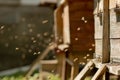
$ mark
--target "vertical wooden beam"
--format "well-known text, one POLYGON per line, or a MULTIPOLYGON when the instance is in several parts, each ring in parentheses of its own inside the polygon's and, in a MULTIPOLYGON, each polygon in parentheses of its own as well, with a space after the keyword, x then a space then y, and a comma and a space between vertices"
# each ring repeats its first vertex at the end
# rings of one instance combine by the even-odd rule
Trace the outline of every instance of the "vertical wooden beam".
POLYGON ((63 52, 61 52, 57 54, 58 63, 57 68, 57 72, 59 75, 61 79, 61 80, 65 80, 65 75, 66 77, 65 70, 66 66, 65 53, 63 52))
MULTIPOLYGON (((59 40, 60 39, 64 38, 63 37, 63 20, 62 16, 63 12, 63 8, 64 7, 60 6, 55 10, 54 15, 54 22, 55 36, 55 41, 59 44, 60 43, 59 40), (58 40, 58 38, 59 38, 59 39, 58 40)), ((61 43, 62 43, 62 42, 61 41, 61 43)))
POLYGON ((104 11, 103 22, 103 46, 102 49, 103 47, 102 52, 103 50, 102 55, 102 63, 106 63, 110 62, 110 25, 109 12, 109 0, 103 0, 104 2, 103 1, 104 6, 103 7, 104 11))
POLYGON ((71 69, 71 80, 72 80, 78 75, 79 71, 79 59, 75 61, 74 64, 71 69))
POLYGON ((70 43, 70 29, 69 16, 69 5, 67 3, 64 5, 63 12, 64 10, 63 19, 63 41, 66 45, 66 43, 70 43))

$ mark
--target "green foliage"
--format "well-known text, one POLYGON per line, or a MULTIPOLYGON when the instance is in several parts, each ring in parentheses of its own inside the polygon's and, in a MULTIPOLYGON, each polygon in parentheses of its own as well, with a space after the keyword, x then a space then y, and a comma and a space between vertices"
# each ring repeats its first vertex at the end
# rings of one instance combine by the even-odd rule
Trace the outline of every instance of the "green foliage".
POLYGON ((26 80, 23 76, 13 77, 15 76, 8 77, 10 76, 6 76, 0 79, 1 80, 26 80))
POLYGON ((59 76, 57 75, 55 75, 51 74, 48 78, 48 80, 60 80, 59 76))
MULTIPOLYGON (((32 76, 27 79, 24 77, 24 73, 20 72, 16 73, 12 75, 4 76, 0 78, 0 80, 37 80, 38 76, 39 78, 39 73, 36 73, 32 76)), ((50 74, 47 78, 49 80, 60 80, 59 76, 57 75, 50 74)))

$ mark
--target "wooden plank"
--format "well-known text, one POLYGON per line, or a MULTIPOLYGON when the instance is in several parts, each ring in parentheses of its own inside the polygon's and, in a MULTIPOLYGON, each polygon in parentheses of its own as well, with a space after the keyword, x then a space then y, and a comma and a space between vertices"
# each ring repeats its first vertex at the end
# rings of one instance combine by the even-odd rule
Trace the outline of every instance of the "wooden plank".
POLYGON ((110 64, 106 64, 109 70, 109 72, 115 75, 120 75, 120 63, 112 63, 110 64))
POLYGON ((83 1, 76 1, 78 2, 74 1, 71 1, 69 4, 70 8, 69 6, 70 16, 70 38, 71 46, 73 51, 82 51, 89 50, 90 46, 91 48, 91 43, 95 44, 94 43, 94 35, 93 37, 94 33, 94 24, 93 9, 93 3, 92 1, 94 0, 88 0, 90 1, 85 0, 83 1), (82 6, 79 6, 80 5, 82 6))
POLYGON ((97 55, 101 55, 102 57, 102 39, 98 39, 100 40, 95 40, 95 54, 97 55))
POLYGON ((109 40, 110 32, 109 34, 110 30, 110 23, 109 19, 110 21, 109 16, 109 0, 104 0, 103 5, 104 3, 104 9, 103 22, 103 41, 102 54, 102 63, 106 63, 110 62, 110 38, 109 40))
MULTIPOLYGON (((117 23, 117 18, 119 18, 117 14, 116 16, 116 11, 115 13, 114 9, 109 10, 110 12, 110 38, 120 38, 120 27, 118 27, 120 24, 118 21, 117 23)), ((103 25, 100 24, 102 20, 102 18, 100 21, 100 17, 98 15, 94 15, 95 23, 95 39, 99 39, 103 38, 102 34, 103 36, 103 30, 102 32, 103 28, 103 25)), ((102 15, 103 17, 103 13, 101 13, 102 15)))
MULTIPOLYGON (((84 51, 85 52, 86 52, 90 50, 88 49, 93 49, 89 51, 93 51, 94 51, 94 46, 91 45, 94 44, 93 40, 95 39, 89 38, 83 38, 75 37, 71 40, 72 46, 71 44, 72 50, 76 51, 80 51, 79 54, 82 54, 80 52, 84 51), (77 41, 77 39, 78 39, 78 40, 77 41), (74 45, 73 46, 73 44, 74 44, 74 45)), ((78 53, 77 52, 77 54, 78 54, 78 53)), ((92 55, 92 54, 91 53, 91 55, 92 55)))
POLYGON ((100 80, 98 79, 102 77, 100 76, 103 76, 107 69, 106 65, 102 65, 95 74, 91 80, 100 80))
POLYGON ((55 39, 58 44, 60 43, 59 40, 60 39, 64 38, 63 37, 63 17, 62 19, 63 10, 62 6, 60 6, 55 10, 54 15, 54 23, 55 35, 55 39))
POLYGON ((51 3, 55 3, 56 5, 57 1, 58 0, 40 0, 40 4, 51 3))
MULTIPOLYGON (((120 75, 120 63, 107 63, 103 64, 106 65, 107 69, 108 69, 109 73, 116 75, 120 75)), ((94 62, 96 68, 101 68, 102 64, 103 65, 99 60, 95 59, 91 60, 94 62)))
POLYGON ((70 66, 74 66, 74 64, 70 59, 66 58, 66 61, 70 66))
POLYGON ((41 59, 40 64, 57 64, 58 62, 58 60, 42 60, 41 59))
POLYGON ((39 57, 38 55, 38 58, 33 62, 28 71, 26 75, 26 77, 28 77, 32 74, 36 67, 36 65, 37 67, 39 63, 42 59, 46 58, 45 57, 48 53, 48 52, 56 47, 56 44, 54 42, 53 44, 48 46, 43 52, 39 57))
MULTIPOLYGON (((120 51, 120 39, 110 39, 110 44, 111 48, 110 49, 110 53, 111 55, 110 56, 113 61, 118 62, 119 62, 120 58, 120 53, 119 55, 120 51)), ((98 41, 96 38, 95 43, 95 54, 97 55, 101 55, 102 57, 102 39, 98 39, 98 41)))
POLYGON ((101 25, 101 21, 99 16, 98 15, 94 15, 95 27, 95 39, 102 39, 103 38, 102 34, 103 36, 103 25, 101 25))
POLYGON ((65 80, 65 79, 66 74, 65 73, 66 69, 65 71, 66 66, 65 53, 64 52, 60 52, 57 56, 58 62, 57 69, 57 73, 58 73, 60 78, 62 79, 60 80, 65 80))
MULTIPOLYGON (((117 18, 119 18, 120 20, 120 18, 114 10, 115 9, 111 9, 110 12, 110 38, 120 38, 120 27, 118 27, 120 24, 118 21, 117 23, 117 18)), ((118 12, 118 14, 119 14, 119 13, 118 12)))
POLYGON ((84 80, 84 78, 85 78, 87 73, 91 68, 95 66, 93 62, 94 61, 90 61, 84 68, 76 77, 74 80, 84 80))
MULTIPOLYGON (((96 14, 102 12, 103 12, 103 5, 104 7, 103 2, 104 0, 95 0, 95 9, 94 14, 96 14), (98 1, 99 3, 96 2, 98 1)), ((116 8, 116 4, 119 4, 119 0, 109 0, 109 5, 110 3, 109 8, 109 9, 113 9, 116 8)))
POLYGON ((118 57, 116 58, 120 59, 120 53, 119 55, 120 51, 120 39, 112 39, 110 40, 111 46, 110 44, 111 48, 111 51, 110 49, 111 55, 111 57, 118 57))
POLYGON ((70 28, 69 15, 69 6, 70 5, 66 4, 63 9, 64 13, 63 14, 63 41, 66 45, 66 43, 70 43, 70 28))
POLYGON ((74 80, 74 73, 75 67, 73 66, 71 66, 71 75, 70 80, 74 80))
POLYGON ((115 2, 119 0, 110 0, 110 1, 109 9, 113 9, 116 8, 116 3, 118 2, 115 2))
POLYGON ((110 80, 110 73, 109 72, 105 72, 103 75, 102 79, 105 80, 110 80))
POLYGON ((74 64, 71 69, 71 80, 73 80, 77 75, 79 71, 79 59, 76 58, 76 61, 74 61, 74 64))
POLYGON ((87 11, 92 11, 93 9, 93 0, 89 1, 91 0, 87 1, 89 0, 86 1, 88 2, 84 1, 80 1, 76 2, 78 1, 74 1, 70 3, 69 2, 70 8, 70 12, 73 11, 71 12, 79 11, 83 11, 81 10, 85 11, 89 10, 87 11), (81 6, 80 7, 80 5, 81 5, 81 6))

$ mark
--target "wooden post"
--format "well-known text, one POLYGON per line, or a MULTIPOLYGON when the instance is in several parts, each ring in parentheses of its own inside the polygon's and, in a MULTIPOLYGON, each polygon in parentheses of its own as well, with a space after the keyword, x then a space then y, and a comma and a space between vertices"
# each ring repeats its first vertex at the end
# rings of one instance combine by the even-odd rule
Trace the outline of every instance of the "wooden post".
POLYGON ((57 72, 59 75, 61 79, 61 80, 65 80, 65 76, 66 76, 65 72, 66 62, 65 57, 65 53, 63 52, 59 52, 57 55, 58 63, 57 68, 57 72))
POLYGON ((75 78, 79 72, 79 59, 75 61, 74 64, 71 69, 71 80, 73 80, 73 78, 75 78))
POLYGON ((64 25, 63 30, 63 41, 66 45, 66 43, 70 43, 70 29, 69 16, 69 5, 67 3, 64 5, 63 12, 64 10, 63 19, 63 27, 64 25))
MULTIPOLYGON (((55 10, 54 15, 54 22, 55 36, 55 40, 57 44, 59 44, 63 42, 59 42, 59 39, 63 39, 63 20, 62 16, 63 12, 63 8, 62 5, 60 6, 55 10)), ((63 41, 64 40, 62 40, 62 41, 63 41)))
POLYGON ((103 47, 102 52, 103 50, 102 55, 102 63, 106 63, 110 62, 110 32, 109 34, 110 30, 110 25, 109 12, 109 0, 103 0, 104 2, 103 1, 104 5, 103 7, 104 11, 103 22, 103 45, 102 49, 103 47))

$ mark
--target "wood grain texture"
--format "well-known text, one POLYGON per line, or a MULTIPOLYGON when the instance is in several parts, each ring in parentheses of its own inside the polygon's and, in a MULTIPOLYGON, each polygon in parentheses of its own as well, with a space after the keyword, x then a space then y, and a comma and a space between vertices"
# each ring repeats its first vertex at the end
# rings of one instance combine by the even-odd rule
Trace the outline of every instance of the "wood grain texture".
POLYGON ((73 51, 89 51, 89 48, 91 48, 91 44, 94 44, 94 35, 93 37, 94 33, 94 23, 93 8, 93 2, 92 2, 93 0, 86 1, 87 0, 83 1, 73 1, 75 2, 71 1, 69 3, 70 8, 69 6, 70 18, 70 31, 71 37, 70 35, 71 42, 71 46, 73 51))
MULTIPOLYGON (((94 6, 95 10, 94 9, 94 14, 96 14, 100 12, 103 12, 103 1, 105 0, 98 0, 100 1, 96 0, 95 1, 94 5, 95 4, 94 6)), ((116 8, 116 4, 119 4, 120 3, 119 0, 109 0, 109 9, 113 9, 116 8)))
POLYGON ((70 27, 69 14, 69 6, 70 5, 66 4, 63 9, 64 13, 63 11, 63 41, 66 45, 66 43, 69 44, 70 44, 70 27))
POLYGON ((101 65, 101 66, 95 74, 91 80, 98 80, 103 76, 107 69, 106 65, 101 65))
MULTIPOLYGON (((116 14, 116 13, 113 8, 112 10, 111 8, 110 13, 110 38, 120 38, 120 26, 119 28, 120 22, 117 22, 117 16, 119 18, 116 14)), ((103 25, 100 24, 100 17, 99 17, 96 15, 94 15, 95 23, 95 39, 101 39, 103 34, 102 35, 103 29, 103 25)))
POLYGON ((101 68, 102 65, 106 65, 107 69, 108 68, 107 72, 110 71, 108 72, 116 75, 120 75, 120 64, 118 63, 107 63, 103 64, 99 61, 95 59, 91 60, 94 62, 96 68, 101 68))
POLYGON ((62 19, 63 10, 61 6, 55 10, 54 15, 54 25, 55 35, 55 39, 58 44, 60 42, 58 40, 63 38, 63 17, 62 19))
POLYGON ((91 68, 92 67, 94 67, 95 66, 93 62, 91 60, 82 70, 76 77, 74 80, 84 80, 88 72, 91 68))
POLYGON ((103 21, 103 39, 101 40, 103 40, 102 44, 103 42, 102 47, 102 63, 106 63, 110 62, 110 38, 109 40, 110 36, 110 20, 109 16, 110 18, 109 13, 109 0, 106 0, 102 3, 104 4, 103 8, 104 6, 104 10, 103 21))
MULTIPOLYGON (((120 51, 120 39, 111 39, 110 42, 110 47, 111 45, 110 52, 111 55, 110 55, 114 62, 115 61, 117 60, 115 59, 120 59, 120 53, 119 55, 120 51)), ((102 55, 102 39, 100 40, 95 40, 95 47, 96 45, 95 49, 95 53, 98 55, 102 55)))
MULTIPOLYGON (((119 28, 120 22, 117 22, 117 18, 120 18, 116 15, 116 11, 115 13, 114 9, 110 9, 109 12, 110 10, 109 14, 110 12, 110 18, 109 16, 110 20, 110 34, 109 38, 111 39, 110 42, 110 47, 111 45, 110 51, 112 59, 114 57, 115 62, 116 61, 120 61, 115 59, 115 58, 119 59, 120 47, 119 48, 120 43, 119 45, 120 41, 119 43, 120 35, 120 26, 119 28)), ((103 33, 103 25, 100 25, 100 17, 96 15, 94 15, 95 23, 95 47, 96 45, 95 49, 95 53, 99 55, 100 54, 102 54, 102 45, 103 47, 102 43, 103 45, 102 41, 103 35, 102 37, 103 33)), ((111 2, 114 2, 110 0, 111 1, 110 4, 111 6, 111 2)), ((103 18, 103 14, 102 12, 102 16, 103 18)))

